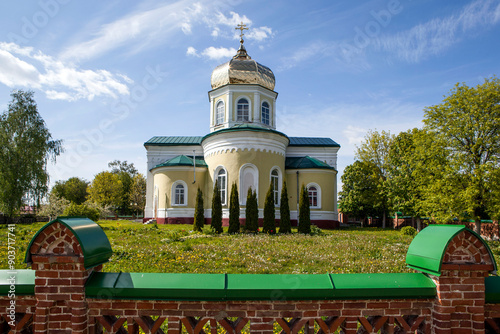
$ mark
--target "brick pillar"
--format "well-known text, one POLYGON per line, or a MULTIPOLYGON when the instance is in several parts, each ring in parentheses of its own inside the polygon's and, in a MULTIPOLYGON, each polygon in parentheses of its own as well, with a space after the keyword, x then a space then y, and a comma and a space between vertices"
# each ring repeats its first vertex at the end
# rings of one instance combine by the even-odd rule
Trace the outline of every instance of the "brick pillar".
POLYGON ((85 269, 83 253, 78 241, 70 229, 59 222, 55 222, 40 231, 29 250, 32 262, 32 268, 35 272, 35 295, 37 302, 33 326, 35 334, 50 333, 68 333, 88 334, 88 310, 85 295, 85 283, 92 270, 100 271, 101 266, 91 269, 85 269))
POLYGON ((437 289, 437 295, 432 312, 432 332, 437 334, 452 333, 484 333, 485 293, 485 286, 484 279, 494 267, 491 256, 483 242, 473 234, 465 229, 453 238, 446 249, 441 267, 441 277, 433 276, 437 289))

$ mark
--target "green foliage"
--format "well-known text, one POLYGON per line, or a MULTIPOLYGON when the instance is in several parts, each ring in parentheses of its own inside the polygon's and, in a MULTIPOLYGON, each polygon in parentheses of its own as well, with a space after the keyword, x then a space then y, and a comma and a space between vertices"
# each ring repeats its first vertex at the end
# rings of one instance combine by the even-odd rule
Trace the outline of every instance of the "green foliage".
POLYGON ((222 233, 223 229, 222 228, 222 208, 220 191, 219 189, 217 180, 215 181, 212 197, 212 208, 211 223, 211 227, 213 231, 218 234, 222 233))
POLYGON ((63 150, 61 140, 54 140, 44 121, 38 112, 36 103, 33 97, 34 93, 30 91, 15 90, 11 94, 12 99, 6 112, 0 115, 0 211, 11 217, 23 204, 23 197, 28 199, 31 204, 39 205, 40 201, 48 192, 48 175, 46 167, 49 159, 53 161, 63 150))
POLYGON ((53 192, 51 192, 48 199, 48 203, 42 206, 41 210, 39 211, 39 215, 49 217, 49 221, 54 219, 58 216, 62 216, 65 209, 71 203, 67 199, 60 197, 56 196, 53 192))
POLYGON ((56 196, 60 198, 64 198, 69 201, 78 204, 84 203, 87 199, 87 192, 88 182, 84 180, 77 177, 72 177, 65 181, 56 181, 56 182, 51 192, 56 196))
POLYGON ((246 231, 256 233, 258 230, 258 207, 256 191, 252 191, 250 187, 248 190, 247 197, 245 213, 246 218, 245 227, 246 231))
POLYGON ((231 234, 239 233, 240 229, 239 214, 240 216, 239 198, 238 191, 236 183, 233 183, 231 189, 230 199, 229 218, 229 224, 228 233, 231 234))
POLYGON ((196 231, 201 232, 204 226, 204 211, 203 194, 200 188, 199 187, 197 191, 196 200, 194 218, 194 228, 193 226, 194 231, 196 231))
POLYGON ((310 208, 310 205, 308 193, 306 186, 302 185, 300 194, 299 205, 299 212, 298 233, 309 234, 311 233, 310 208))
POLYGON ((129 163, 126 161, 115 160, 115 161, 108 163, 108 165, 111 169, 111 173, 116 174, 120 180, 122 189, 121 190, 120 198, 117 205, 117 210, 122 214, 129 214, 131 211, 131 201, 132 189, 134 181, 134 177, 138 174, 138 172, 133 163, 129 163))
POLYGON ((118 175, 107 171, 103 171, 95 176, 94 180, 93 180, 88 189, 89 195, 90 200, 102 206, 113 206, 118 207, 122 202, 122 192, 123 194, 122 181, 118 175))
POLYGON ((99 210, 95 208, 93 208, 85 204, 80 204, 72 203, 67 207, 66 207, 63 213, 64 216, 83 216, 88 218, 93 221, 97 222, 99 218, 100 214, 99 210))
POLYGON ((285 183, 284 181, 281 193, 280 204, 280 218, 279 233, 291 233, 291 224, 289 204, 288 198, 287 187, 286 181, 285 183))
POLYGON ((311 230, 310 234, 313 235, 320 235, 324 234, 323 230, 317 226, 315 225, 311 225, 311 230))
POLYGON ((417 230, 414 228, 410 226, 406 226, 402 228, 401 229, 401 234, 411 236, 415 236, 417 234, 417 230))
POLYGON ((266 195, 264 207, 263 228, 263 232, 269 234, 276 234, 275 211, 274 194, 273 190, 273 186, 271 183, 268 190, 266 195))
MULTIPOLYGON (((445 166, 441 166, 446 178, 452 181, 455 188, 453 192, 442 193, 444 201, 456 204, 449 208, 451 215, 460 216, 464 213, 476 220, 476 229, 480 229, 480 219, 487 218, 496 204, 490 202, 492 192, 499 192, 500 190, 492 188, 487 180, 498 171, 500 159, 500 80, 495 77, 485 79, 485 82, 474 87, 470 87, 463 83, 455 86, 441 104, 425 108, 424 122, 427 129, 444 143, 444 147, 448 152, 447 162, 445 166)), ((446 219, 446 215, 438 214, 435 218, 446 219)))
POLYGON ((139 173, 133 177, 132 184, 130 191, 130 208, 136 212, 136 214, 143 211, 145 206, 146 200, 146 178, 141 174, 139 173))

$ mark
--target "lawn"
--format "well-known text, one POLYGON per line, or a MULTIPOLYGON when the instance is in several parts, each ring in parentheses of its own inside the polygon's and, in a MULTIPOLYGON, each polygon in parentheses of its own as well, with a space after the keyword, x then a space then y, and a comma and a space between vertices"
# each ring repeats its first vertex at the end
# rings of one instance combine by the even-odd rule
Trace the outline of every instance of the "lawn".
MULTIPOLYGON (((322 234, 310 236, 296 234, 271 236, 262 234, 254 235, 209 235, 193 233, 191 225, 147 225, 126 221, 99 221, 110 241, 114 253, 109 262, 104 265, 104 271, 192 273, 344 273, 413 272, 405 266, 405 256, 412 237, 404 236, 398 231, 368 228, 330 231, 324 229, 322 234)), ((16 268, 27 268, 23 262, 28 243, 43 223, 30 225, 16 225, 16 268)), ((7 269, 7 226, 0 226, 0 269, 7 269)), ((500 242, 488 242, 498 262, 499 260, 500 242)))

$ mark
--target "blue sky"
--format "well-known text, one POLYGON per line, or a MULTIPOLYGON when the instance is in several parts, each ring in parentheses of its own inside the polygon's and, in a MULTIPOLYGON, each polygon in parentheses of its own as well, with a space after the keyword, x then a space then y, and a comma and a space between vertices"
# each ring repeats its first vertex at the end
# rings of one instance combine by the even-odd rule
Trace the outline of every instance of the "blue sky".
POLYGON ((34 89, 39 110, 54 138, 63 139, 66 151, 49 170, 52 182, 76 176, 91 180, 114 159, 132 161, 143 174, 146 170, 146 153, 142 144, 154 135, 203 135, 209 132, 209 105, 210 75, 215 66, 229 60, 239 45, 236 24, 242 21, 251 28, 245 35, 245 46, 252 58, 272 69, 276 77, 278 130, 292 136, 330 137, 341 145, 338 162, 339 178, 344 168, 353 162, 355 147, 370 129, 385 130, 395 133, 421 125, 424 107, 439 103, 457 81, 475 85, 500 72, 500 0, 450 1, 373 0, 369 1, 228 0, 124 1, 27 0, 2 2, 0 14, 0 111, 6 111, 12 89, 34 89))

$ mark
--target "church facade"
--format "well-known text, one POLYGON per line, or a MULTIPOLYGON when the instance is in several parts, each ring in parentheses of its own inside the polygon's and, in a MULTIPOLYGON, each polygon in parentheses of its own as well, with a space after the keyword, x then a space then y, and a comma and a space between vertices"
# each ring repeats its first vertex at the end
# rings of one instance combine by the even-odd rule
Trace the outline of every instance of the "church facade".
POLYGON ((241 38, 238 53, 229 61, 215 68, 211 77, 211 89, 208 94, 210 103, 210 132, 204 136, 156 136, 145 142, 148 166, 145 220, 154 219, 159 223, 193 223, 197 188, 203 192, 206 221, 210 222, 213 191, 215 181, 219 185, 223 211, 223 220, 226 225, 229 217, 229 203, 231 184, 237 183, 240 202, 240 219, 244 220, 247 194, 249 188, 256 191, 259 208, 259 218, 263 218, 264 200, 269 187, 273 185, 276 208, 276 220, 280 218, 279 211, 282 183, 287 184, 292 223, 297 223, 299 190, 302 185, 307 186, 310 202, 311 222, 323 228, 333 228, 338 226, 337 205, 337 152, 341 146, 329 138, 307 137, 290 137, 276 130, 276 101, 278 94, 274 91, 275 79, 273 72, 267 67, 258 63, 249 56, 241 38))

